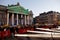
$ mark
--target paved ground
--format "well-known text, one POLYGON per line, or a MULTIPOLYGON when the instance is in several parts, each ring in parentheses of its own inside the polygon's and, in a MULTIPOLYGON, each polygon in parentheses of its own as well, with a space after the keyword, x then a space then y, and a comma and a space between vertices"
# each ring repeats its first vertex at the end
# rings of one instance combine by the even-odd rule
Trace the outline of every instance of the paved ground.
POLYGON ((35 37, 16 37, 12 38, 4 39, 5 40, 60 40, 60 38, 51 38, 53 37, 49 38, 45 38, 35 37))
POLYGON ((35 37, 36 38, 32 37, 28 38, 30 37, 20 37, 16 39, 19 40, 60 40, 60 38, 37 38, 35 37))

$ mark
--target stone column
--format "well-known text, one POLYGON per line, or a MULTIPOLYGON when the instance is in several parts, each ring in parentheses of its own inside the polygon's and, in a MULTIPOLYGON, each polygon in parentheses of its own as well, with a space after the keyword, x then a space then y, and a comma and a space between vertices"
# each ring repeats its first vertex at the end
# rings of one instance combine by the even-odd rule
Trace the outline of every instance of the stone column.
POLYGON ((28 23, 29 25, 29 14, 27 17, 28 23))
POLYGON ((17 15, 17 26, 18 24, 18 13, 17 15))
POLYGON ((21 17, 21 23, 23 26, 23 18, 22 20, 23 16, 22 14, 21 17))
POLYGON ((9 13, 7 13, 7 25, 9 25, 9 13))
POLYGON ((31 25, 33 21, 33 17, 30 16, 31 21, 31 25))
POLYGON ((30 19, 30 24, 32 24, 32 17, 30 16, 29 15, 30 19))
POLYGON ((26 24, 26 14, 25 16, 25 26, 26 24))
POLYGON ((12 14, 12 25, 14 25, 14 14, 12 14))
POLYGON ((33 22, 33 16, 32 18, 32 22, 31 25, 33 22))
POLYGON ((33 21, 33 17, 31 15, 31 25, 33 21))

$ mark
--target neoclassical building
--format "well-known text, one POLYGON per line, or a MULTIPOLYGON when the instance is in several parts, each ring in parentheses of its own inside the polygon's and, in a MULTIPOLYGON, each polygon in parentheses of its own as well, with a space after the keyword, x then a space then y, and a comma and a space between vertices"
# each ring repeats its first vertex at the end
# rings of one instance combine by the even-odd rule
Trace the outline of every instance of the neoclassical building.
MULTIPOLYGON (((5 22, 4 22, 5 24, 2 25, 5 25, 6 24, 6 25, 11 25, 12 27, 13 25, 27 25, 27 24, 31 25, 33 21, 33 12, 32 11, 30 11, 28 9, 26 9, 19 4, 18 2, 16 5, 8 5, 6 10, 7 12, 6 13, 5 16, 6 16, 6 19, 4 19, 5 22)), ((3 15, 4 15, 4 14, 3 15)), ((2 23, 3 23, 3 22, 2 23)))

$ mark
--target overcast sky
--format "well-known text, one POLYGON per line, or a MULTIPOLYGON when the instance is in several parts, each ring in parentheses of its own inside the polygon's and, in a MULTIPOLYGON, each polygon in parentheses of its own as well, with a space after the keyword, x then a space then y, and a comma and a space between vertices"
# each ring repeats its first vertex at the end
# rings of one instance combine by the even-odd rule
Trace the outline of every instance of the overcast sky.
POLYGON ((2 5, 6 5, 11 4, 9 5, 14 4, 16 4, 18 1, 20 4, 20 5, 27 9, 32 10, 34 15, 33 14, 34 17, 39 15, 40 13, 49 11, 53 10, 51 11, 56 11, 60 12, 60 0, 0 0, 0 4, 2 5))

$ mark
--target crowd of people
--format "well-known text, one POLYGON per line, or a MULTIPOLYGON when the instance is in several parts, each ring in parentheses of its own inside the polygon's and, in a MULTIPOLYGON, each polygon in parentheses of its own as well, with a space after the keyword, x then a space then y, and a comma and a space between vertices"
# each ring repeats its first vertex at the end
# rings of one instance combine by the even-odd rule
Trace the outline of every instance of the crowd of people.
MULTIPOLYGON (((34 30, 32 31, 37 30, 34 28, 38 27, 43 28, 41 27, 46 28, 47 28, 49 27, 44 25, 44 26, 31 25, 24 25, 26 26, 20 25, 18 25, 16 26, 12 27, 14 26, 10 27, 0 27, 0 39, 3 39, 11 37, 14 38, 14 34, 23 34, 28 33, 27 30, 34 30)), ((54 24, 53 27, 55 27, 54 24)))
POLYGON ((34 27, 30 25, 20 26, 22 25, 16 25, 18 26, 10 27, 0 27, 0 39, 3 39, 11 37, 13 38, 14 36, 14 34, 23 34, 28 33, 27 30, 34 30, 34 27))

